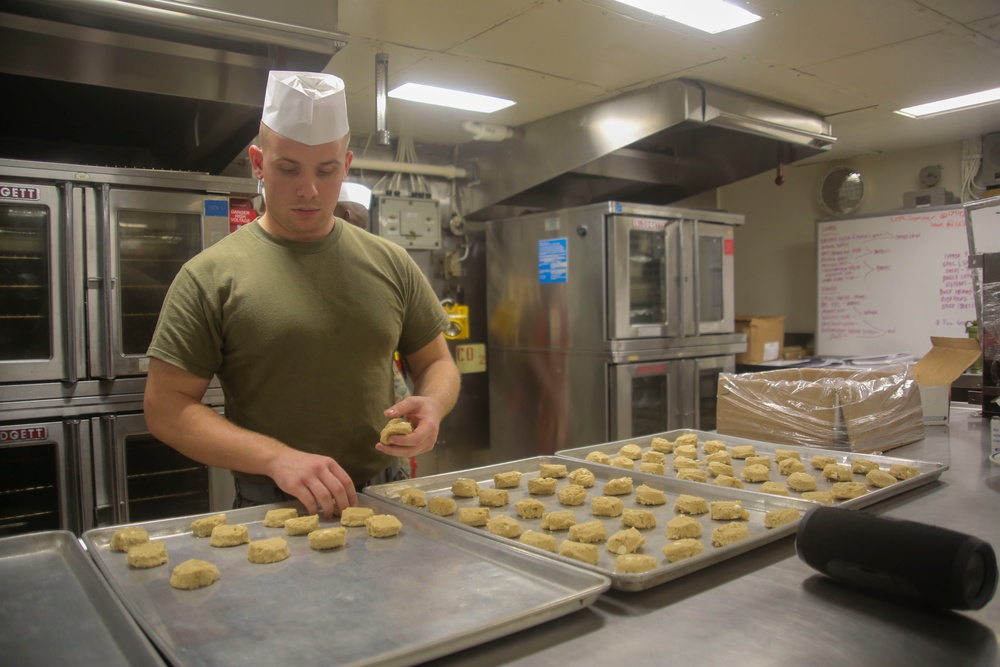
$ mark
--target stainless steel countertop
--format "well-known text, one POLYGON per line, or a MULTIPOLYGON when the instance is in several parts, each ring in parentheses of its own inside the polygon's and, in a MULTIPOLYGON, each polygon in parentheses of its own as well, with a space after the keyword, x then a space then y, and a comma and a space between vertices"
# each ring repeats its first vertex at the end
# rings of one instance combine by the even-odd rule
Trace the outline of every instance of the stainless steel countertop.
MULTIPOLYGON (((427 663, 434 665, 592 665, 763 665, 825 665, 990 666, 1000 664, 1000 594, 979 611, 949 612, 914 606, 847 588, 813 570, 796 556, 792 536, 658 587, 640 592, 607 591, 590 607, 546 624, 427 663)), ((950 467, 939 480, 860 510, 947 527, 982 538, 1000 552, 1000 469, 987 459, 990 448, 989 424, 979 416, 979 408, 953 404, 951 425, 928 427, 925 440, 889 451, 890 456, 948 463, 950 467)))

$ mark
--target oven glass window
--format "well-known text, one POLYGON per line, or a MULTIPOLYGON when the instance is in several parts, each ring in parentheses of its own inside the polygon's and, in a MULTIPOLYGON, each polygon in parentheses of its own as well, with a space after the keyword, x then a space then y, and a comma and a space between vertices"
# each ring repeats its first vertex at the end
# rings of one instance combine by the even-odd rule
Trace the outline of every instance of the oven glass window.
POLYGON ((724 317, 723 250, 723 238, 713 236, 702 236, 698 239, 699 295, 700 319, 705 322, 721 321, 724 317))
POLYGON ((699 386, 699 429, 708 431, 716 429, 717 397, 719 376, 722 371, 718 369, 699 370, 698 382, 699 386))
POLYGON ((17 206, 1 206, 0 211, 0 361, 46 360, 52 358, 52 313, 49 246, 50 211, 45 207, 17 206))
POLYGON ((122 352, 127 355, 146 355, 167 289, 183 264, 201 249, 201 219, 197 213, 163 212, 123 209, 118 211, 119 273, 122 352))
POLYGON ((59 481, 56 444, 44 443, 21 446, 0 447, 0 537, 33 532, 60 529, 59 481))
POLYGON ((148 434, 139 434, 125 437, 126 457, 126 475, 129 521, 147 521, 189 515, 209 512, 209 491, 208 468, 190 459, 148 434))
POLYGON ((663 324, 666 320, 666 299, 665 294, 667 269, 666 237, 663 232, 655 232, 643 230, 630 230, 629 235, 629 321, 631 326, 654 324, 663 324))
POLYGON ((668 431, 668 377, 664 374, 647 376, 637 377, 632 378, 632 404, 631 431, 633 436, 638 436, 668 431))

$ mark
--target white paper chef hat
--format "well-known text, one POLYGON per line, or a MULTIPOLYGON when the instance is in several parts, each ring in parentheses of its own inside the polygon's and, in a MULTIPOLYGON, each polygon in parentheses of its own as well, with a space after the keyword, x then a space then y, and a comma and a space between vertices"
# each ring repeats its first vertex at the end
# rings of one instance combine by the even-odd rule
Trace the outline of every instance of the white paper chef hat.
POLYGON ((360 183, 344 182, 340 191, 339 202, 345 203, 350 202, 358 203, 368 209, 370 208, 371 200, 371 190, 367 187, 360 183))
POLYGON ((306 145, 316 145, 335 141, 345 136, 349 131, 344 83, 339 77, 324 73, 285 71, 270 71, 268 78, 262 120, 263 124, 283 136, 306 145))

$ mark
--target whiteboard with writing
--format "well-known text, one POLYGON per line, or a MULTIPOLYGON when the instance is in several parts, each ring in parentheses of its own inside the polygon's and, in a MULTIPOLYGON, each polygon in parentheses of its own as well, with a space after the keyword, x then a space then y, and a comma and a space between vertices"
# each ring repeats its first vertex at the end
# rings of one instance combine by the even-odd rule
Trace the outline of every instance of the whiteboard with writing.
MULTIPOLYGON (((965 323, 977 319, 972 275, 968 265, 968 244, 964 209, 959 206, 924 210, 908 210, 871 217, 823 220, 817 222, 818 298, 816 349, 817 356, 869 356, 907 352, 919 358, 931 349, 930 336, 966 337, 965 323)), ((1000 252, 1000 211, 996 207, 974 211, 973 228, 976 252, 1000 252)))

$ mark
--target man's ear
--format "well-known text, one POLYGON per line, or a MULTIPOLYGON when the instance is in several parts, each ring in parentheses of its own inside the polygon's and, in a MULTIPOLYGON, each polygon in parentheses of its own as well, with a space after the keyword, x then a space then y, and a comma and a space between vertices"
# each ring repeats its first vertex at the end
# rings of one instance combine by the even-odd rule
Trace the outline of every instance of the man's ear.
POLYGON ((260 147, 255 145, 251 145, 248 152, 249 154, 250 163, 253 173, 253 177, 258 180, 263 180, 263 153, 260 147))

